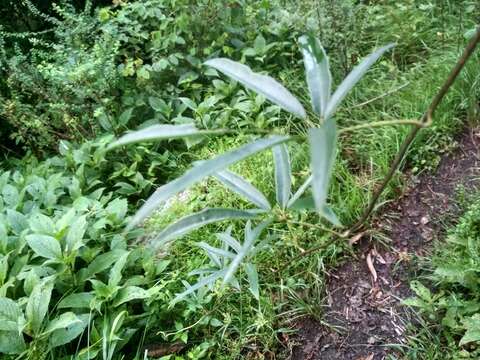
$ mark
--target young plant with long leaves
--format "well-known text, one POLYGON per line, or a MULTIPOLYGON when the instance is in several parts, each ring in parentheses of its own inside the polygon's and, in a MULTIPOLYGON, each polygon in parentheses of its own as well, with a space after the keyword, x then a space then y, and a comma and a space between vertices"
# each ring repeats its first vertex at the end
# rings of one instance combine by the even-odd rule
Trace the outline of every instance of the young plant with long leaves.
MULTIPOLYGON (((161 231, 152 241, 153 246, 159 247, 204 225, 229 219, 252 219, 260 215, 272 218, 273 207, 264 195, 250 183, 239 175, 229 171, 228 167, 259 152, 272 149, 275 167, 276 205, 283 210, 291 209, 310 187, 315 207, 320 216, 339 227, 340 223, 332 209, 327 205, 328 191, 335 161, 338 128, 333 117, 342 101, 367 71, 383 54, 395 45, 391 44, 378 49, 361 61, 332 93, 332 78, 326 53, 318 39, 312 36, 305 35, 298 39, 304 61, 306 78, 313 112, 318 116, 318 126, 308 129, 307 137, 310 148, 310 166, 311 174, 303 184, 292 194, 292 174, 287 143, 299 138, 287 135, 273 135, 261 138, 209 160, 197 163, 180 177, 158 188, 133 217, 127 231, 138 225, 151 215, 158 207, 171 197, 209 176, 213 176, 230 190, 245 198, 255 205, 256 210, 220 209, 207 209, 183 218, 161 231)), ((261 95, 286 111, 301 119, 307 118, 305 108, 294 95, 276 80, 266 75, 255 73, 246 65, 224 58, 206 60, 205 65, 213 68, 261 95)), ((228 129, 211 131, 198 129, 192 124, 185 125, 156 125, 127 134, 113 143, 110 148, 138 142, 163 140, 177 138, 192 138, 200 136, 231 133, 228 129)))

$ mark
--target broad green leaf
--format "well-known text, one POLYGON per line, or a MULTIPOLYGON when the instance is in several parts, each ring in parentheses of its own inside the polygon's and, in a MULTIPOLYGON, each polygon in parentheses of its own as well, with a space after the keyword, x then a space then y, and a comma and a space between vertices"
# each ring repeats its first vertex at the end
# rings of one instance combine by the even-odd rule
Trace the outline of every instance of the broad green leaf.
POLYGON ((220 71, 235 80, 240 82, 246 87, 264 96, 271 101, 285 110, 295 115, 300 118, 304 119, 306 116, 305 110, 297 98, 292 95, 284 86, 271 77, 255 73, 247 66, 229 59, 223 58, 217 58, 206 61, 205 65, 210 66, 220 71))
POLYGON ((310 94, 311 101, 314 112, 323 117, 327 108, 331 93, 331 85, 332 79, 330 71, 328 58, 323 47, 318 39, 312 36, 306 35, 299 38, 299 42, 302 53, 303 54, 306 78, 310 94))
POLYGON ((338 106, 348 93, 355 85, 364 75, 368 70, 384 53, 396 45, 390 44, 375 51, 364 59, 351 71, 339 86, 331 97, 324 115, 324 119, 329 119, 335 112, 338 106))
POLYGON ((308 137, 310 145, 311 169, 313 179, 312 182, 312 186, 313 196, 317 210, 321 214, 326 203, 330 179, 334 163, 336 148, 336 125, 334 120, 331 118, 325 121, 321 128, 309 128, 308 137))
POLYGON ((209 176, 222 170, 229 166, 254 154, 267 149, 271 147, 288 141, 290 138, 286 136, 273 136, 268 138, 258 140, 226 153, 218 156, 216 158, 202 162, 186 172, 184 175, 169 183, 159 188, 155 192, 146 202, 136 214, 131 221, 127 229, 127 231, 145 219, 161 204, 176 194, 184 190, 206 176, 209 176))
POLYGON ((256 213, 249 211, 230 209, 222 209, 215 208, 211 209, 205 209, 197 213, 185 217, 167 227, 151 241, 156 249, 170 241, 205 225, 229 219, 247 219, 257 217, 256 213))
POLYGON ((217 172, 214 176, 217 179, 228 188, 234 192, 245 198, 249 200, 260 208, 266 210, 270 210, 271 206, 269 202, 265 196, 255 187, 250 183, 242 177, 234 173, 227 170, 217 172))
POLYGON ((429 289, 422 284, 421 282, 415 280, 410 283, 410 287, 415 294, 420 298, 423 300, 428 302, 432 300, 432 295, 429 289))
POLYGON ((8 184, 7 184, 3 187, 2 192, 2 196, 4 201, 8 206, 9 207, 15 209, 17 206, 19 202, 20 198, 17 188, 12 185, 8 184))
POLYGON ((56 318, 50 321, 47 326, 45 330, 41 335, 42 336, 46 335, 56 330, 66 328, 71 326, 82 321, 72 312, 66 312, 61 314, 56 318))
POLYGON ((251 263, 246 263, 245 266, 245 271, 247 274, 248 279, 249 283, 249 289, 254 296, 257 301, 259 300, 259 283, 258 274, 255 265, 251 263))
POLYGON ((464 320, 464 326, 466 329, 466 331, 459 343, 459 347, 469 343, 474 342, 480 342, 480 314, 476 314, 471 317, 464 320))
POLYGON ((70 342, 79 336, 84 331, 88 324, 91 314, 81 314, 76 316, 79 321, 73 323, 67 327, 58 329, 52 332, 49 337, 51 347, 57 347, 66 344, 70 342))
POLYGON ((9 267, 9 262, 8 264, 9 256, 10 255, 0 255, 0 286, 4 284, 4 283, 7 278, 9 267))
POLYGON ((16 331, 0 331, 0 353, 5 354, 19 354, 23 352, 26 348, 24 340, 23 335, 16 331))
POLYGON ((60 245, 58 241, 54 238, 52 236, 36 234, 26 235, 26 240, 29 246, 36 254, 45 258, 52 259, 57 259, 57 260, 62 258, 62 253, 60 245))
POLYGON ((113 306, 116 307, 126 302, 128 302, 137 299, 144 299, 149 297, 150 293, 146 290, 136 286, 128 286, 126 287, 121 289, 117 294, 113 302, 113 306))
POLYGON ((86 216, 80 216, 73 221, 73 222, 69 228, 66 238, 66 251, 71 252, 77 250, 81 247, 83 243, 83 239, 88 225, 86 220, 86 216))
POLYGON ((20 233, 28 227, 28 222, 26 216, 12 209, 7 208, 6 212, 7 216, 7 220, 9 224, 10 227, 16 235, 20 235, 20 233))
POLYGON ((275 173, 276 198, 278 203, 282 209, 286 208, 291 192, 291 168, 290 159, 287 146, 285 144, 281 144, 272 148, 273 156, 274 157, 275 173))
POLYGON ((118 286, 122 277, 122 271, 127 261, 128 255, 129 257, 130 252, 125 252, 115 263, 110 272, 108 283, 109 286, 118 286))
POLYGON ((94 275, 107 269, 125 254, 125 251, 120 249, 116 249, 100 255, 95 258, 88 266, 84 275, 82 279, 86 280, 94 275))
POLYGON ((291 198, 287 204, 287 208, 289 208, 293 206, 300 198, 311 184, 313 180, 313 176, 311 174, 306 180, 299 188, 291 198))
POLYGON ((94 294, 89 292, 84 292, 78 293, 71 294, 62 299, 56 307, 60 309, 65 308, 90 308, 92 300, 95 298, 94 294))
POLYGON ((49 219, 51 218, 40 213, 35 213, 37 214, 30 215, 28 221, 32 232, 39 234, 50 235, 54 234, 55 230, 55 225, 51 219, 49 219))
POLYGON ((0 331, 18 331, 18 319, 23 316, 22 312, 20 308, 16 302, 10 299, 5 297, 0 297, 0 331))
POLYGON ((34 334, 38 333, 42 326, 43 321, 47 313, 49 305, 54 283, 54 279, 50 277, 35 286, 33 290, 28 299, 26 307, 26 318, 34 334))
POLYGON ((121 125, 126 126, 131 118, 134 109, 133 108, 129 108, 122 112, 118 119, 118 123, 121 125))
POLYGON ((154 140, 157 141, 167 139, 171 139, 182 138, 190 136, 196 136, 201 135, 201 131, 199 130, 192 124, 172 125, 165 124, 163 125, 153 125, 144 129, 139 130, 128 133, 111 144, 108 148, 109 150, 117 147, 129 144, 154 140))

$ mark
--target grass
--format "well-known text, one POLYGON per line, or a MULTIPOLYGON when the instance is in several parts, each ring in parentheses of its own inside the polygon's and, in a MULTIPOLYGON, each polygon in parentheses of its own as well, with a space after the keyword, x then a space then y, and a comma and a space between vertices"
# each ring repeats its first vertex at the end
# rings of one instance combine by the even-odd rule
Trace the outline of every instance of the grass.
MULTIPOLYGON (((245 351, 278 351, 278 335, 292 324, 292 319, 306 315, 322 321, 324 276, 327 270, 335 267, 349 255, 349 249, 345 242, 340 240, 309 256, 291 263, 300 252, 329 241, 331 235, 314 226, 301 226, 302 223, 317 224, 316 216, 304 213, 293 216, 291 223, 276 225, 275 230, 280 236, 270 250, 256 258, 261 280, 261 300, 256 304, 246 291, 223 294, 221 304, 215 303, 214 313, 227 314, 223 320, 225 330, 219 338, 218 358, 238 357, 245 351)), ((373 121, 399 119, 419 119, 460 54, 455 44, 448 49, 430 52, 426 58, 403 69, 396 68, 387 59, 380 63, 360 84, 338 116, 339 126, 349 126, 373 121), (409 84, 395 93, 363 106, 355 106, 398 87, 403 84, 409 84)), ((357 219, 368 202, 372 190, 386 172, 408 128, 404 127, 387 127, 361 130, 342 137, 330 195, 330 202, 344 224, 348 226, 357 219)), ((405 165, 416 174, 435 169, 442 155, 453 148, 455 136, 464 128, 467 106, 465 98, 471 97, 473 60, 435 115, 434 126, 423 131, 409 152, 405 165)), ((248 205, 212 179, 191 189, 189 201, 176 203, 168 216, 157 215, 150 222, 151 229, 158 230, 176 217, 207 207, 235 207, 244 208, 248 205)), ((232 169, 248 179, 271 199, 274 198, 272 161, 270 152, 265 152, 236 165, 232 169)), ((217 225, 194 232, 173 246, 174 261, 184 265, 180 272, 187 273, 203 262, 194 244, 199 241, 215 242, 211 234, 222 227, 217 225)), ((236 147, 251 139, 248 135, 208 140, 208 146, 202 146, 193 151, 192 157, 196 160, 207 159, 236 147)), ((298 143, 291 146, 292 165, 300 183, 307 176, 308 162, 306 144, 298 143)), ((401 194, 406 178, 398 174, 383 196, 379 206, 394 199, 401 194)), ((415 358, 415 352, 424 354, 434 347, 422 350, 420 346, 426 346, 429 333, 425 332, 420 337, 411 358, 415 358)), ((291 74, 285 77, 289 88, 302 88, 298 78, 291 74)), ((287 131, 302 132, 302 125, 293 123, 287 118, 284 127, 287 131)))
MULTIPOLYGON (((208 264, 209 259, 196 244, 201 241, 218 246, 214 233, 225 229, 227 224, 210 225, 194 232, 172 244, 164 256, 169 262, 164 281, 165 293, 160 300, 162 313, 156 320, 166 322, 154 327, 152 334, 146 334, 146 340, 182 341, 208 348, 214 359, 263 358, 270 353, 281 353, 283 335, 290 332, 294 321, 305 315, 323 323, 325 274, 350 257, 351 249, 344 238, 335 240, 333 233, 324 230, 330 226, 313 213, 301 212, 286 215, 276 210, 281 221, 270 226, 277 236, 255 259, 260 277, 260 300, 256 301, 245 286, 236 289, 215 287, 211 293, 201 290, 176 309, 169 309, 167 304, 174 292, 182 290, 182 280, 194 283, 197 279, 191 272, 208 264), (307 256, 298 255, 315 247, 323 247, 307 256)), ((463 40, 458 28, 457 13, 460 9, 442 6, 443 18, 437 19, 439 9, 421 9, 388 1, 372 8, 358 6, 358 21, 367 21, 358 25, 360 32, 347 35, 354 40, 346 53, 351 57, 362 57, 375 47, 392 41, 399 42, 396 50, 377 64, 359 84, 345 102, 336 119, 341 128, 377 121, 420 118, 458 57, 463 40)), ((346 228, 354 222, 368 203, 372 191, 386 173, 408 129, 404 126, 363 129, 341 135, 329 201, 346 228)), ((455 137, 465 126, 465 120, 472 111, 472 105, 479 96, 478 55, 469 64, 438 110, 432 127, 423 131, 409 152, 403 168, 415 174, 435 169, 442 155, 452 149, 455 137)), ((209 178, 186 191, 164 211, 160 211, 147 222, 147 232, 154 233, 181 217, 208 207, 251 208, 249 203, 230 192, 214 179, 209 178)), ((176 166, 170 166, 167 176, 173 178, 190 167, 192 161, 209 159, 252 140, 252 134, 207 139, 184 154, 175 154, 176 166)), ((438 324, 426 323, 411 340, 406 356, 411 359, 440 359, 457 334, 445 336, 438 332, 438 324)), ((235 165, 231 169, 248 179, 273 202, 275 195, 273 176, 274 171, 271 152, 264 152, 235 165)), ((279 70, 276 76, 306 103, 306 89, 301 62, 293 55, 291 68, 279 70)), ((289 146, 294 174, 293 187, 297 188, 308 175, 309 158, 306 142, 300 141, 289 146)), ((317 121, 311 114, 307 122, 303 123, 281 113, 271 130, 300 134, 317 121)), ((407 178, 399 173, 389 185, 376 209, 397 198, 406 186, 407 178)), ((317 12, 317 1, 304 1, 300 9, 291 10, 300 25, 317 12)), ((438 255, 440 259, 457 256, 457 249, 453 247, 438 255)), ((242 235, 242 222, 233 222, 233 235, 242 235)), ((237 277, 244 286, 247 275, 241 272, 237 277)), ((337 85, 342 74, 340 70, 333 74, 337 85)), ((339 59, 332 59, 336 69, 340 68, 339 59)), ((455 354, 460 356, 463 349, 454 349, 455 354)), ((332 57, 339 54, 339 49, 335 48, 332 57)), ((473 22, 467 17, 465 27, 473 22)))

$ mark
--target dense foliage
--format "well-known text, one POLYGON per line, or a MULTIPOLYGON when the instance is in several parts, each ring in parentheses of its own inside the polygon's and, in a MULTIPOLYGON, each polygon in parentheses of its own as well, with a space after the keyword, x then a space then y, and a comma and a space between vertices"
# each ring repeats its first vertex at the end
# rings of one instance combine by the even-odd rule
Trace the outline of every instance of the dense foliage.
MULTIPOLYGON (((417 119, 449 70, 477 19, 479 4, 474 1, 424 3, 418 0, 366 2, 348 1, 212 0, 61 0, 57 2, 7 0, 0 10, 0 148, 3 155, 0 171, 0 352, 16 359, 135 359, 266 358, 285 351, 291 321, 306 314, 321 320, 325 269, 341 260, 348 247, 336 225, 353 223, 394 155, 405 129, 400 127, 367 127, 368 123, 417 119), (321 249, 304 258, 297 256, 310 247, 321 249), (393 41, 395 46, 373 51, 393 41), (143 140, 163 140, 151 145, 143 140), (284 97, 271 96, 279 91, 284 97)), ((478 68, 469 66, 442 108, 435 123, 410 150, 407 161, 415 173, 435 166, 441 153, 448 150, 464 116, 474 121, 478 114, 478 68)), ((474 314, 459 311, 451 324, 457 340, 477 319, 474 314)), ((455 236, 464 239, 474 232, 475 208, 464 219, 455 236)), ((474 247, 469 241, 466 248, 453 247, 467 262, 474 247)), ((383 199, 393 198, 401 181, 398 175, 383 199)), ((468 304, 477 302, 472 282, 464 294, 468 304)), ((442 299, 446 313, 454 306, 442 299)), ((453 281, 441 280, 447 290, 453 281)))

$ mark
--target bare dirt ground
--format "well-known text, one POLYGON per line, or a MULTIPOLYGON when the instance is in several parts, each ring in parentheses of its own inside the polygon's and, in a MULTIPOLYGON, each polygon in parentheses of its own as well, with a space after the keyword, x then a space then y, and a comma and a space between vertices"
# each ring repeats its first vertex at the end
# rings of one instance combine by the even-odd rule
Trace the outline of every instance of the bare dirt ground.
POLYGON ((332 359, 359 360, 384 360, 388 354, 396 354, 391 344, 401 344, 406 342, 406 325, 411 321, 409 311, 401 304, 401 300, 410 296, 409 283, 412 273, 415 269, 414 257, 427 255, 433 240, 441 237, 444 227, 440 222, 447 216, 453 219, 458 212, 455 203, 455 195, 459 186, 463 186, 467 191, 472 189, 479 183, 480 171, 479 149, 480 143, 480 130, 467 130, 458 140, 458 147, 450 154, 445 156, 434 174, 424 174, 417 178, 402 198, 388 206, 383 212, 370 226, 385 235, 389 242, 387 248, 371 240, 369 236, 365 236, 356 245, 357 258, 347 262, 330 274, 327 286, 327 297, 328 301, 326 313, 323 317, 328 324, 337 327, 337 331, 321 325, 310 319, 304 319, 297 323, 298 334, 294 340, 293 350, 288 358, 292 360, 328 360, 332 359))

